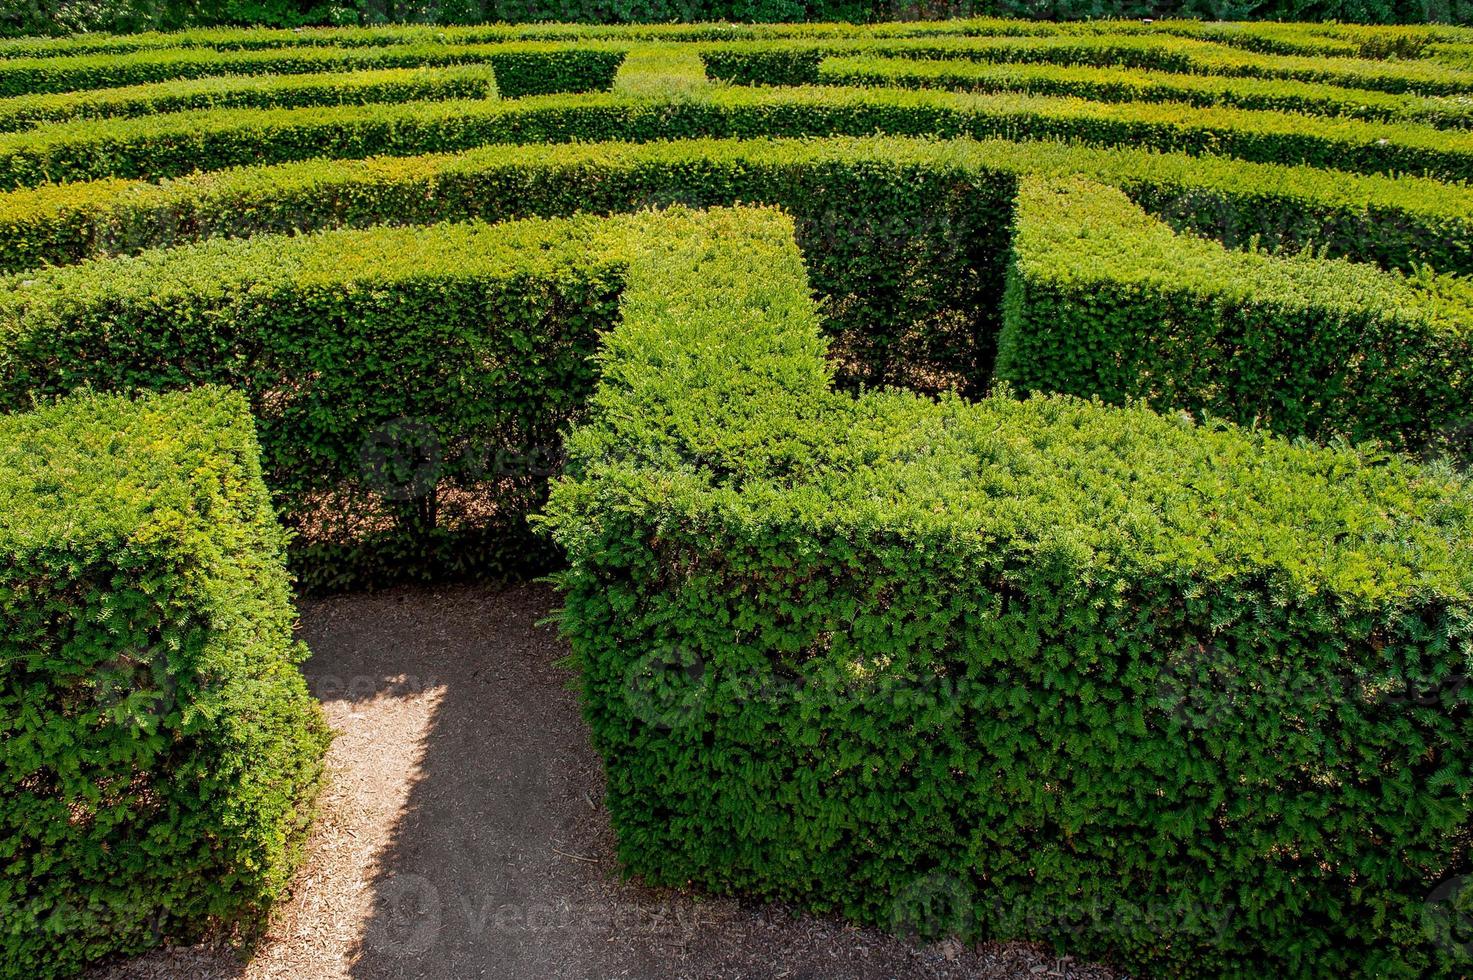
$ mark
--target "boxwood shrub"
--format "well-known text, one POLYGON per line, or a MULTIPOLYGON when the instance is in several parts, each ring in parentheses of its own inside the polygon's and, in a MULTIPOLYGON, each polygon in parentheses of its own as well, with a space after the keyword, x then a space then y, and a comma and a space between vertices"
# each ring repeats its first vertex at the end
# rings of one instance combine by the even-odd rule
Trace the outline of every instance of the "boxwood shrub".
POLYGON ((328 731, 297 667, 306 650, 294 641, 284 542, 261 479, 256 440, 244 398, 221 390, 203 389, 135 401, 86 395, 30 413, 0 417, 0 859, 0 976, 66 976, 105 954, 138 952, 166 940, 192 940, 209 924, 235 924, 248 933, 285 887, 297 861, 320 777, 328 731))
POLYGON ((590 416, 571 436, 568 472, 555 486, 545 520, 569 557, 561 622, 581 672, 585 716, 608 773, 608 801, 623 865, 651 882, 772 898, 902 930, 1051 941, 1146 974, 1420 976, 1456 968, 1460 938, 1436 931, 1435 897, 1470 871, 1466 846, 1473 722, 1462 680, 1473 649, 1473 487, 1453 473, 1340 448, 1314 449, 1237 429, 1059 397, 937 402, 902 393, 834 394, 796 248, 732 237, 728 246, 670 241, 626 288, 623 318, 606 339, 590 416))
POLYGON ((1381 439, 1400 449, 1422 450, 1468 422, 1473 398, 1473 309, 1465 280, 1428 277, 1413 279, 1366 265, 1308 255, 1274 256, 1235 250, 1174 231, 1135 206, 1122 192, 1079 179, 1026 179, 1020 188, 996 374, 1024 391, 1056 391, 1097 397, 1117 404, 1140 397, 1163 409, 1180 408, 1322 440, 1341 434, 1354 440, 1381 439))

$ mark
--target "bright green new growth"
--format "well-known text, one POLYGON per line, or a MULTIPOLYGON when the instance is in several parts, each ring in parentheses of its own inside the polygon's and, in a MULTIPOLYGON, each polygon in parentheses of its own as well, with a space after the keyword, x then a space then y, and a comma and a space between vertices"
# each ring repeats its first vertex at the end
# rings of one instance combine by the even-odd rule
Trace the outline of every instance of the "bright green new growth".
POLYGON ((19 977, 69 973, 104 954, 149 949, 163 935, 187 939, 214 922, 253 922, 285 890, 305 835, 329 734, 296 666, 306 651, 290 637, 294 616, 283 558, 284 539, 261 481, 255 437, 245 403, 238 394, 203 389, 133 402, 84 395, 34 413, 0 417, 0 713, 6 722, 0 765, 0 975, 19 977))

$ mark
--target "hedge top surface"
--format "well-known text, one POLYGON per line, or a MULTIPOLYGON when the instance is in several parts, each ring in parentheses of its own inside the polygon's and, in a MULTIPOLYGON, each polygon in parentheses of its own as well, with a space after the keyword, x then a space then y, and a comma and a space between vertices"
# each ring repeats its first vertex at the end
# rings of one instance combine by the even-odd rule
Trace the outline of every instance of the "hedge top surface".
POLYGON ((1071 562, 1091 574, 1168 574, 1188 580, 1217 583, 1241 575, 1282 574, 1298 593, 1333 593, 1352 607, 1387 606, 1435 595, 1462 605, 1473 599, 1473 484, 1449 471, 1433 471, 1340 448, 1301 447, 1231 427, 1200 426, 1141 407, 1111 409, 1068 398, 990 398, 974 405, 948 398, 939 404, 907 394, 895 393, 857 401, 845 454, 854 462, 814 482, 836 517, 857 527, 911 529, 923 539, 1011 539, 1014 548, 1071 562))
MULTIPOLYGON (((438 271, 453 271, 460 275, 504 276, 513 272, 544 276, 556 270, 609 261, 590 246, 598 238, 608 239, 610 226, 594 216, 567 219, 531 220, 496 225, 482 222, 406 227, 333 230, 305 236, 263 236, 246 239, 221 239, 0 279, 0 323, 13 328, 31 313, 47 311, 63 317, 67 309, 105 302, 164 300, 173 295, 206 296, 290 286, 300 290, 327 283, 355 282, 369 285, 408 280, 438 271)), ((0 352, 15 338, 0 331, 0 352)))
POLYGON ((95 33, 62 38, 13 38, 0 41, 0 57, 61 56, 187 47, 226 50, 284 46, 372 46, 420 43, 476 43, 527 39, 574 40, 587 38, 675 40, 731 40, 793 37, 1034 36, 1107 34, 1162 34, 1196 37, 1255 50, 1308 54, 1358 54, 1365 57, 1418 56, 1432 44, 1457 44, 1473 35, 1468 29, 1442 25, 1297 24, 1269 22, 1216 24, 1193 20, 1158 20, 1148 26, 1132 20, 1055 22, 978 17, 939 21, 907 21, 859 25, 839 22, 642 24, 617 25, 565 23, 461 26, 315 27, 296 29, 242 28, 194 28, 171 32, 152 31, 126 35, 95 33))
POLYGON ((557 483, 549 510, 552 523, 575 564, 595 534, 587 522, 598 510, 592 497, 613 486, 673 521, 719 519, 762 541, 767 524, 892 537, 913 546, 952 547, 981 554, 989 541, 1009 540, 1013 549, 1073 563, 1086 575, 1123 575, 1145 571, 1204 583, 1257 575, 1286 584, 1289 594, 1326 594, 1354 608, 1392 609, 1413 597, 1465 604, 1473 597, 1473 484, 1455 473, 1341 447, 1305 447, 1228 426, 1200 426, 1139 407, 1117 409, 1066 398, 933 401, 900 391, 855 397, 833 390, 817 320, 794 250, 752 245, 751 237, 727 249, 678 242, 658 247, 632 268, 621 323, 604 339, 602 379, 592 401, 591 419, 569 438, 572 477, 557 483))
POLYGON ((436 87, 460 92, 457 97, 469 97, 474 90, 488 98, 496 98, 494 69, 486 65, 373 69, 364 71, 274 76, 215 76, 73 92, 47 93, 0 98, 0 126, 10 130, 26 125, 72 118, 138 115, 217 101, 223 104, 270 104, 274 97, 284 103, 296 92, 307 96, 317 92, 321 104, 352 101, 355 96, 372 101, 391 101, 390 95, 370 100, 371 90, 379 87, 400 98, 412 92, 419 98, 436 87))
POLYGON ((764 124, 768 135, 824 135, 833 130, 873 132, 878 125, 899 135, 999 135, 1032 138, 1067 137, 1095 143, 1141 145, 1271 159, 1277 162, 1344 160, 1343 167, 1366 171, 1433 172, 1444 177, 1473 173, 1473 133, 1408 123, 1386 123, 1217 107, 1184 107, 1172 104, 1107 104, 1063 97, 807 86, 780 89, 722 88, 676 98, 603 94, 533 96, 509 101, 461 100, 409 104, 297 109, 215 109, 108 120, 62 122, 19 133, 0 134, 0 158, 10 185, 116 175, 149 159, 157 177, 173 175, 183 164, 168 157, 184 145, 203 148, 190 156, 207 170, 226 164, 210 162, 210 153, 243 154, 236 141, 274 140, 300 157, 307 152, 296 137, 310 134, 402 144, 401 152, 461 148, 494 136, 472 128, 502 127, 501 139, 537 139, 545 128, 568 132, 559 139, 597 138, 638 125, 662 137, 723 134, 764 124))
POLYGON ((244 396, 221 389, 200 389, 132 401, 121 397, 83 395, 24 414, 0 415, 0 553, 12 558, 39 549, 86 550, 87 546, 114 545, 126 548, 136 561, 161 539, 177 540, 212 522, 211 495, 196 496, 196 481, 207 480, 221 453, 233 454, 250 470, 255 470, 255 437, 244 396))
MULTIPOLYGON (((746 480, 738 484, 680 467, 657 472, 628 470, 611 478, 653 513, 674 521, 719 521, 753 541, 781 540, 795 530, 816 540, 876 538, 904 547, 981 556, 1005 540, 1010 552, 1067 563, 1081 575, 1127 581, 1142 574, 1202 585, 1255 578, 1285 596, 1316 596, 1352 612, 1376 609, 1388 614, 1413 601, 1473 606, 1473 483, 1450 469, 1428 468, 1343 447, 1303 446, 1229 426, 1203 426, 1142 407, 1114 408, 1063 396, 932 401, 903 391, 854 397, 837 395, 793 429, 764 418, 765 440, 744 440, 746 480)), ((578 562, 588 516, 580 488, 560 483, 549 506, 560 540, 578 562)), ((589 441, 581 434, 572 445, 585 452, 589 441)))
POLYGON ((1057 281, 1101 282, 1211 292, 1233 306, 1260 301, 1268 294, 1280 302, 1329 310, 1364 311, 1384 315, 1406 313, 1419 316, 1456 336, 1473 332, 1473 293, 1461 279, 1423 277, 1415 280, 1362 263, 1307 255, 1279 256, 1224 248, 1216 242, 1174 232, 1169 226, 1134 205, 1122 193, 1083 179, 1052 181, 1030 180, 1021 185, 1019 206, 1041 215, 1067 215, 1067 220, 1020 222, 1015 232, 1018 262, 1047 263, 1046 276, 1057 281))

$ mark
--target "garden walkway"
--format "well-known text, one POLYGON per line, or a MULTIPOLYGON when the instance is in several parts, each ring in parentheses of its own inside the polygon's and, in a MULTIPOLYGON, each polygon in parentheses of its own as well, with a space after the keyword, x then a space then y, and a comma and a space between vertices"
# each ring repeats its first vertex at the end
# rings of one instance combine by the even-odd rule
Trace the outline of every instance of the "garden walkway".
POLYGON ((1059 960, 1018 944, 965 949, 953 943, 916 948, 882 933, 768 906, 649 889, 619 878, 603 796, 602 774, 560 659, 568 652, 551 627, 538 625, 556 602, 551 589, 530 585, 505 590, 483 587, 402 590, 305 602, 301 635, 313 651, 306 673, 339 736, 328 759, 334 773, 293 898, 284 905, 247 965, 219 946, 164 951, 93 973, 95 980, 199 978, 354 978, 518 978, 921 978, 1110 977, 1102 968, 1059 960))

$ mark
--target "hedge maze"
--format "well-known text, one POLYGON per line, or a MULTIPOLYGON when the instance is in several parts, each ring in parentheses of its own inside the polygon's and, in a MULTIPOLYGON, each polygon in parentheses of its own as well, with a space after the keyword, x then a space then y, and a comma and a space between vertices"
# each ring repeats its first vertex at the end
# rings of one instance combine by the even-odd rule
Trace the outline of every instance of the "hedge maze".
POLYGON ((255 923, 288 882, 310 813, 326 736, 297 672, 287 569, 307 591, 554 570, 624 866, 650 881, 774 899, 917 935, 1036 940, 1149 975, 1452 976, 1467 972, 1473 729, 1466 678, 1473 660, 1473 190, 1471 34, 1451 27, 969 21, 881 25, 379 28, 90 36, 0 41, 0 733, 0 975, 48 976, 225 923, 255 923))

